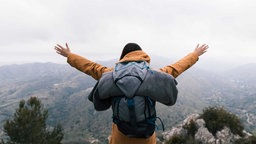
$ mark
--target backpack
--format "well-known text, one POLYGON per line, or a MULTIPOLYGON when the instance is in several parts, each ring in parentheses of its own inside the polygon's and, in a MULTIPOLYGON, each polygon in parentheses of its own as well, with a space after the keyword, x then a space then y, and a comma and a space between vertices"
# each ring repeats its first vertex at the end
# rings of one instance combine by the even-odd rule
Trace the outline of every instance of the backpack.
POLYGON ((177 84, 176 80, 170 75, 166 73, 150 69, 149 64, 144 61, 137 61, 133 62, 127 62, 117 63, 113 71, 104 73, 100 79, 96 84, 88 97, 89 100, 93 102, 94 108, 98 111, 108 110, 107 109, 112 106, 113 116, 113 121, 117 126, 120 132, 129 137, 143 138, 147 138, 151 136, 154 132, 156 127, 156 120, 159 119, 164 131, 164 126, 160 118, 156 117, 156 111, 155 106, 157 101, 166 105, 174 105, 176 102, 178 91, 176 86, 177 84))
MULTIPOLYGON (((115 84, 123 93, 123 95, 113 97, 112 100, 113 122, 117 125, 118 129, 125 135, 129 137, 143 138, 147 138, 151 136, 155 131, 156 111, 155 106, 156 102, 147 96, 135 95, 137 90, 143 82, 147 73, 151 71, 148 64, 144 61, 138 61, 140 62, 117 63, 113 72, 113 77, 115 84)), ((163 123, 162 125, 164 130, 163 123)))

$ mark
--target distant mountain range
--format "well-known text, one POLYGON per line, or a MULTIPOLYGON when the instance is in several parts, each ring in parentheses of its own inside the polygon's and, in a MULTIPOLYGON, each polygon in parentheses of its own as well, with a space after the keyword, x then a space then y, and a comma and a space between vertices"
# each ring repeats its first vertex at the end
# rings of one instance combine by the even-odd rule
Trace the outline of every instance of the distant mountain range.
MULTIPOLYGON (((87 97, 96 82, 94 79, 78 71, 66 64, 42 63, 29 63, 31 64, 16 65, 0 66, 0 139, 4 123, 6 119, 11 118, 21 99, 27 99, 32 96, 36 96, 40 98, 45 106, 49 111, 48 124, 53 126, 57 123, 61 123, 65 130, 65 143, 88 143, 95 139, 97 139, 104 142, 110 133, 112 117, 111 110, 100 112, 95 111, 91 102, 88 101, 87 97)), ((157 105, 157 113, 164 123, 166 128, 170 128, 180 122, 192 113, 200 113, 203 108, 212 105, 224 106, 239 116, 243 121, 245 126, 248 131, 256 131, 256 84, 256 64, 249 64, 240 66, 224 73, 216 73, 193 67, 177 78, 179 91, 179 96, 177 102, 174 106, 168 107, 159 103, 157 105)), ((151 63, 155 67, 162 67, 165 60, 158 59, 157 63, 151 63)), ((99 62, 108 66, 113 66, 114 61, 99 62)), ((161 135, 161 131, 158 131, 158 135, 161 135)))

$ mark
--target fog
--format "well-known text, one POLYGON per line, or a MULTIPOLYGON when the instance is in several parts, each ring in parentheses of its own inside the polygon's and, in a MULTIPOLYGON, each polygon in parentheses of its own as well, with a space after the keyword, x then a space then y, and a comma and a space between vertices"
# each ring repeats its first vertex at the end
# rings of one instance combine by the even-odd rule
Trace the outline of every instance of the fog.
POLYGON ((66 59, 56 54, 53 48, 58 43, 64 45, 67 41, 71 48, 72 52, 82 55, 94 61, 101 60, 106 60, 118 58, 124 45, 129 42, 137 42, 148 55, 162 56, 172 60, 178 60, 193 50, 197 44, 208 44, 210 48, 207 53, 200 57, 199 67, 210 66, 216 66, 222 64, 230 66, 256 62, 256 27, 255 29, 256 21, 254 18, 256 14, 256 2, 252 0, 217 0, 213 1, 197 0, 142 0, 138 1, 132 0, 111 0, 107 1, 101 0, 58 0, 54 1, 46 0, 25 0, 21 1, 17 0, 2 1, 0 7, 0 15, 1 19, 0 28, 0 65, 11 64, 16 64, 36 62, 44 62, 65 63, 66 59))

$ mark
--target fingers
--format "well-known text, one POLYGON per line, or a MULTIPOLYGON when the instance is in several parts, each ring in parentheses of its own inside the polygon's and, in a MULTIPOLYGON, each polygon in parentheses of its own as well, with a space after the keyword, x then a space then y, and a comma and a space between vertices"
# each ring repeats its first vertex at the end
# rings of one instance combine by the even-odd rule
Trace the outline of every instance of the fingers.
POLYGON ((205 52, 206 52, 206 51, 209 47, 209 46, 205 44, 202 48, 205 52))
POLYGON ((57 46, 54 46, 60 48, 60 49, 64 49, 65 48, 60 45, 58 43, 57 46))
POLYGON ((197 48, 204 49, 208 49, 210 47, 208 45, 204 44, 200 46, 199 45, 198 43, 197 48))
POLYGON ((68 44, 66 42, 66 47, 69 52, 70 50, 68 44))
POLYGON ((55 49, 57 53, 59 53, 64 50, 63 49, 62 47, 55 46, 55 49))
MULTIPOLYGON (((58 44, 56 44, 55 49, 55 50, 59 51, 63 51, 67 48, 65 48, 58 44)), ((67 47, 67 44, 66 45, 67 47)))
POLYGON ((61 56, 63 52, 62 53, 62 49, 56 46, 55 47, 56 53, 60 54, 61 56))
POLYGON ((210 47, 208 45, 204 45, 202 48, 202 54, 208 51, 206 50, 210 47))
POLYGON ((55 49, 63 50, 67 50, 70 51, 70 49, 67 43, 65 43, 66 48, 58 44, 56 44, 55 49))
POLYGON ((53 48, 56 50, 56 54, 57 53, 65 57, 66 57, 70 54, 70 50, 68 45, 66 42, 65 45, 67 47, 60 46, 62 45, 56 44, 57 45, 53 48))
POLYGON ((197 55, 198 53, 198 57, 199 56, 205 53, 206 51, 207 53, 207 49, 210 47, 206 44, 204 44, 200 46, 198 43, 194 51, 197 55))
POLYGON ((205 53, 209 47, 209 46, 205 44, 200 47, 202 52, 205 53))
POLYGON ((56 46, 53 48, 57 51, 55 52, 59 52, 60 50, 60 48, 56 46))

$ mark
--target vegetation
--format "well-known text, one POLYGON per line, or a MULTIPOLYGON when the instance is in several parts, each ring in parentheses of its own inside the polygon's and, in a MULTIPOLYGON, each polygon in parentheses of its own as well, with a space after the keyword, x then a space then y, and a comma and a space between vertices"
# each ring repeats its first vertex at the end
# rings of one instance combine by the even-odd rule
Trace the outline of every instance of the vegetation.
POLYGON ((172 137, 169 141, 165 142, 165 144, 201 144, 201 143, 197 141, 192 137, 187 135, 187 136, 176 135, 172 137))
MULTIPOLYGON (((97 112, 94 109, 92 103, 88 101, 87 96, 91 87, 96 83, 93 79, 67 65, 62 65, 47 63, 37 64, 13 65, 6 67, 0 67, 0 112, 1 110, 0 119, 1 130, 3 130, 3 126, 6 120, 10 118, 13 114, 18 105, 15 105, 16 101, 22 98, 27 99, 32 96, 36 95, 45 98, 40 99, 48 110, 49 117, 47 119, 47 124, 55 126, 60 120, 63 125, 65 138, 64 136, 62 143, 68 143, 72 142, 81 143, 88 139, 97 139, 104 143, 111 131, 112 115, 111 111, 97 112)), ((198 69, 193 69, 183 76, 179 78, 179 90, 181 96, 175 105, 171 107, 167 107, 161 104, 157 103, 158 112, 158 116, 162 118, 165 127, 171 127, 183 120, 191 113, 196 111, 200 111, 210 103, 219 104, 228 107, 233 112, 240 117, 247 131, 256 131, 255 91, 255 78, 252 83, 244 82, 248 75, 241 74, 247 72, 255 73, 255 70, 244 71, 243 67, 230 72, 240 72, 240 74, 231 75, 233 73, 229 73, 223 77, 219 77, 213 73, 203 72, 198 69), (252 124, 248 123, 246 113, 250 114, 249 120, 252 124), (235 79, 230 82, 229 79, 235 79)), ((154 67, 159 67, 156 63, 154 67)), ((108 64, 114 64, 112 62, 108 64)), ((250 68, 254 68, 252 65, 250 68)), ((160 129, 158 132, 161 133, 160 129)))
POLYGON ((206 126, 209 131, 210 132, 215 135, 217 131, 222 130, 224 127, 225 126, 229 127, 231 131, 233 134, 237 134, 241 136, 243 136, 243 132, 244 128, 241 121, 240 120, 237 116, 225 110, 224 108, 220 107, 208 107, 203 110, 203 115, 202 113, 200 117, 203 118, 206 124, 206 126))
POLYGON ((7 136, 8 136, 7 140, 5 143, 2 139, 0 144, 17 144, 15 143, 22 144, 60 144, 62 139, 63 139, 63 130, 61 125, 58 125, 50 130, 51 129, 46 127, 46 120, 48 116, 48 110, 44 109, 43 105, 42 105, 40 100, 35 97, 31 97, 26 103, 24 100, 20 100, 19 107, 14 114, 14 116, 12 120, 7 120, 4 125, 4 131, 6 135, 7 136))
POLYGON ((236 141, 235 140, 235 144, 256 144, 256 136, 251 136, 247 138, 242 138, 236 141))
POLYGON ((185 125, 183 128, 187 130, 187 135, 192 137, 193 139, 198 129, 196 125, 195 121, 192 120, 188 123, 190 124, 185 125))
MULTIPOLYGON (((215 135, 218 131, 222 130, 225 126, 229 127, 232 133, 235 134, 242 136, 242 138, 236 141, 235 144, 251 144, 256 143, 256 136, 252 136, 247 138, 243 137, 244 136, 243 131, 244 129, 242 124, 239 118, 235 115, 231 113, 230 113, 223 108, 221 107, 207 107, 209 108, 205 108, 199 118, 203 118, 204 119, 206 128, 213 134, 215 135)), ((201 142, 195 140, 195 135, 198 129, 196 125, 195 121, 192 120, 187 124, 182 127, 187 131, 186 135, 176 135, 172 137, 169 141, 165 142, 165 144, 201 144, 201 142)))
POLYGON ((198 129, 195 122, 192 120, 188 123, 190 124, 186 124, 186 125, 182 127, 187 130, 187 134, 184 136, 180 135, 176 135, 172 137, 169 141, 165 142, 165 144, 200 144, 200 142, 196 141, 194 138, 195 135, 198 129))

